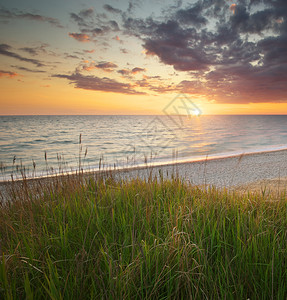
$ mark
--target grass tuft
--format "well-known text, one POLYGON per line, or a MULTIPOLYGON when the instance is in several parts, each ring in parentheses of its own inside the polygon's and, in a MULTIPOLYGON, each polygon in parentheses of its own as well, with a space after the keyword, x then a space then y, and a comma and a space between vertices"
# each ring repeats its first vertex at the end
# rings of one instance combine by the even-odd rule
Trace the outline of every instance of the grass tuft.
POLYGON ((12 183, 5 194, 10 196, 10 201, 3 202, 0 211, 0 299, 9 299, 156 299, 287 299, 287 203, 285 195, 267 196, 262 193, 240 193, 212 188, 198 188, 175 177, 171 180, 151 178, 147 180, 138 179, 119 181, 110 176, 94 179, 75 175, 51 178, 44 185, 43 181, 12 183))

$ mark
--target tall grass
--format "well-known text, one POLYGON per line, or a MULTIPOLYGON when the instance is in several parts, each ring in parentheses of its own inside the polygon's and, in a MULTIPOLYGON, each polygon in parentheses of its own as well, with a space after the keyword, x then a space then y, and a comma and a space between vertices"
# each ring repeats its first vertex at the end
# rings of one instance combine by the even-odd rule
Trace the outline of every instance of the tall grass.
POLYGON ((0 212, 0 251, 1 255, 0 274, 0 299, 187 299, 287 299, 287 203, 285 195, 245 194, 211 188, 201 189, 176 178, 169 180, 164 180, 160 177, 148 180, 135 179, 122 181, 114 180, 112 176, 90 179, 79 175, 51 179, 52 185, 36 184, 20 185, 9 193, 14 200, 3 203, 0 212))

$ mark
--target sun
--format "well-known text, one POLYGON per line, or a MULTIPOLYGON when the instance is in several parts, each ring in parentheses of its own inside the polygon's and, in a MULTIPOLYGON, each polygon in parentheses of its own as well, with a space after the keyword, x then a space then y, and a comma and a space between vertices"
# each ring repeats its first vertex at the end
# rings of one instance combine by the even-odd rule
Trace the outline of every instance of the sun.
POLYGON ((191 114, 194 116, 200 116, 201 115, 201 111, 198 109, 192 109, 191 114))

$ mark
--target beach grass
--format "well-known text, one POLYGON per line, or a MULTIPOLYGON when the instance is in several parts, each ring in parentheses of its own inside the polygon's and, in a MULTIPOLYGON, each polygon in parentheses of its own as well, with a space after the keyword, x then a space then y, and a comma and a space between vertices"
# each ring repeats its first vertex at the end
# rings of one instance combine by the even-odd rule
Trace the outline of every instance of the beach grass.
POLYGON ((112 175, 90 179, 82 176, 68 176, 51 179, 50 184, 28 184, 25 180, 20 184, 10 184, 7 193, 11 199, 2 204, 0 211, 0 299, 287 299, 287 202, 285 194, 247 193, 240 193, 233 191, 208 187, 197 187, 178 178, 164 179, 160 175, 149 179, 115 180, 112 175))

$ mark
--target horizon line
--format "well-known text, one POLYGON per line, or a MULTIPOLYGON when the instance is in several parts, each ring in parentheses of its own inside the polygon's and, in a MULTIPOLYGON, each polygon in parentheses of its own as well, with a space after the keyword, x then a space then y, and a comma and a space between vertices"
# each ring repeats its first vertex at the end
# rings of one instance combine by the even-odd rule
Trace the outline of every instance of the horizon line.
POLYGON ((283 114, 281 113, 275 114, 277 113, 269 114, 262 114, 258 113, 258 114, 251 113, 249 114, 202 114, 198 116, 194 115, 180 114, 0 114, 0 117, 25 116, 188 116, 196 117, 209 116, 287 116, 287 113, 283 114))

